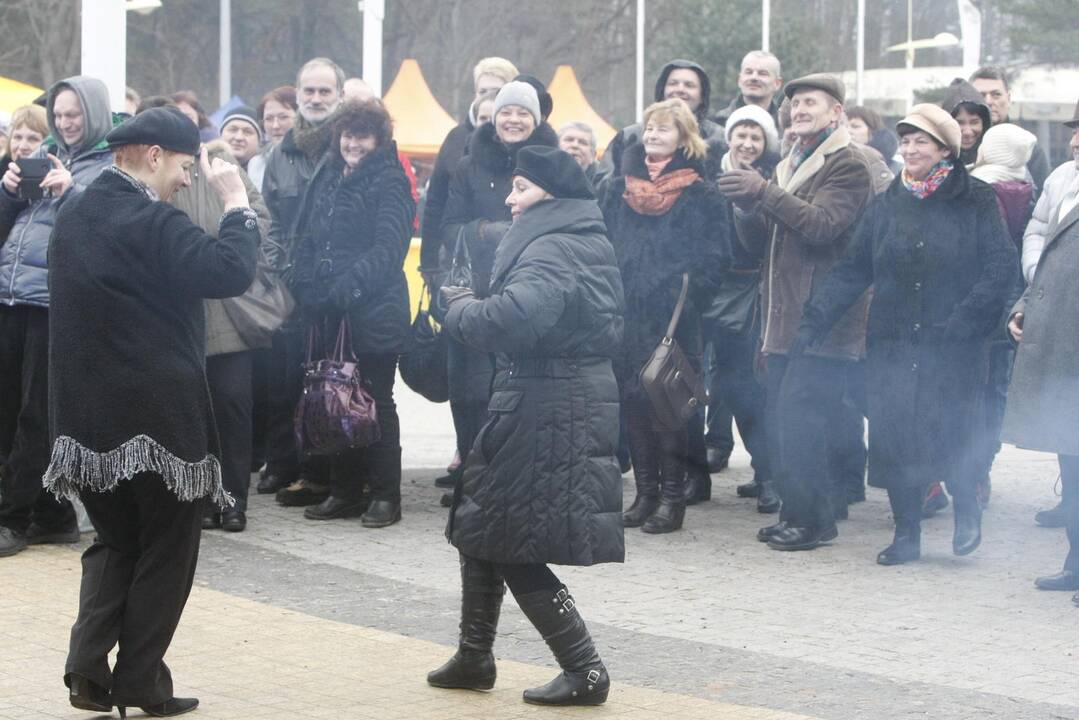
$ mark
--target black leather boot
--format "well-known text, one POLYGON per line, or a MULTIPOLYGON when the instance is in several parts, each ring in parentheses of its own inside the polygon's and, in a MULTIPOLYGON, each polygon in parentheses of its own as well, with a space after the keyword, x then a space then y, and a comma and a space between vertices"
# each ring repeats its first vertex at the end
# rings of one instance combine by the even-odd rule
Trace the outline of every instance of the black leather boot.
POLYGON ((711 498, 711 477, 705 469, 701 468, 694 468, 688 471, 685 494, 685 502, 687 506, 709 501, 711 498))
POLYGON ((878 554, 876 563, 887 566, 897 565, 920 559, 920 525, 923 499, 924 493, 920 487, 889 489, 888 494, 895 523, 893 543, 878 554))
POLYGON ((636 489, 636 496, 629 509, 624 512, 622 518, 624 527, 630 528, 639 527, 654 513, 659 504, 659 464, 657 439, 653 433, 642 427, 640 421, 631 419, 627 424, 627 429, 636 489))
POLYGON ((643 524, 642 532, 653 534, 665 534, 682 528, 686 505, 685 499, 686 469, 685 459, 676 452, 665 451, 663 443, 660 443, 661 452, 660 463, 660 503, 656 510, 643 524))
POLYGON ((370 482, 372 501, 361 517, 361 524, 367 528, 384 528, 401 520, 401 446, 388 447, 376 445, 366 449, 367 462, 370 472, 370 482))
POLYGON ((101 713, 111 713, 113 706, 109 691, 88 678, 78 673, 67 673, 64 678, 65 683, 69 688, 69 701, 72 706, 78 709, 101 713))
POLYGON ((501 577, 497 575, 492 564, 461 557, 462 595, 459 646, 457 652, 444 665, 428 674, 427 682, 434 687, 479 690, 488 690, 494 686, 496 678, 496 667, 492 649, 496 634, 505 588, 501 577))
POLYGON ((567 589, 563 587, 555 593, 545 590, 519 595, 516 599, 521 609, 541 635, 554 655, 563 672, 546 685, 524 691, 523 696, 526 703, 563 706, 576 705, 599 705, 606 701, 611 684, 606 669, 599 657, 589 633, 567 589))
POLYGON ((957 492, 953 493, 954 519, 955 525, 953 537, 953 553, 958 556, 964 556, 974 552, 981 543, 981 528, 982 508, 977 496, 975 488, 972 486, 968 488, 957 488, 957 492))
POLYGON ((774 482, 766 479, 762 479, 757 482, 758 493, 757 496, 757 509, 758 513, 767 514, 777 513, 781 507, 781 501, 774 482))

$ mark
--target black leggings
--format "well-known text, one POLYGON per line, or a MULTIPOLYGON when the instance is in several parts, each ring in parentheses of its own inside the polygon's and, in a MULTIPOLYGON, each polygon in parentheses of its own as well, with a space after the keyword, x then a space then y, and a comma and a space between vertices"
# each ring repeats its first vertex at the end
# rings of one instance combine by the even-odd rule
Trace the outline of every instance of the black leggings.
POLYGON ((471 577, 482 583, 504 581, 514 596, 545 590, 556 592, 564 586, 546 564, 505 564, 469 557, 461 554, 461 562, 465 569, 463 574, 464 582, 469 583, 471 577))

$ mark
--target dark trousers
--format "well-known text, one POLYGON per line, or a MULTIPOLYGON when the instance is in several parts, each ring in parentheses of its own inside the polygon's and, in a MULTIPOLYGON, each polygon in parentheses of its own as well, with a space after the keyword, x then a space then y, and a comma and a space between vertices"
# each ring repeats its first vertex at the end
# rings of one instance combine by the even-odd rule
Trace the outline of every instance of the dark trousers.
POLYGON ((851 362, 845 377, 842 410, 833 438, 833 443, 829 460, 834 472, 833 483, 836 500, 848 501, 865 498, 865 476, 867 457, 864 420, 866 413, 865 382, 864 362, 851 362))
POLYGON ((1062 481, 1062 502, 1066 511, 1066 531, 1069 542, 1069 551, 1064 564, 1064 569, 1079 573, 1079 456, 1058 455, 1062 481))
MULTIPOLYGON (((751 458, 751 463, 757 479, 768 479, 768 445, 765 415, 766 403, 765 390, 754 374, 756 343, 754 338, 744 333, 717 330, 712 333, 712 395, 725 408, 729 408, 727 415, 718 415, 714 421, 710 419, 708 433, 711 437, 715 421, 721 422, 729 435, 732 415, 738 427, 739 433, 751 458)), ((713 447, 723 449, 723 445, 715 444, 706 436, 706 443, 713 447)))
POLYGON ((362 354, 357 356, 357 363, 364 386, 374 399, 380 431, 380 440, 367 447, 349 451, 333 458, 331 462, 331 494, 344 499, 357 500, 362 496, 365 485, 370 488, 370 499, 400 502, 401 468, 400 423, 393 393, 397 364, 397 354, 362 354))
POLYGON ((49 321, 47 308, 20 306, 0 306, 0 464, 0 525, 21 534, 25 533, 32 521, 43 530, 52 531, 71 528, 76 524, 75 512, 69 500, 59 500, 42 488, 42 478, 48 465, 50 453, 47 382, 49 321))
POLYGON ((846 378, 852 362, 806 355, 792 359, 775 354, 767 356, 767 377, 766 386, 771 454, 770 470, 776 479, 783 504, 780 518, 791 526, 823 529, 831 526, 835 520, 832 496, 833 479, 837 473, 832 463, 832 449, 840 444, 834 436, 843 429, 843 400, 846 378))
POLYGON ((303 364, 305 359, 304 336, 297 328, 274 332, 271 348, 267 352, 266 362, 265 437, 265 458, 269 470, 278 474, 293 475, 299 473, 300 457, 295 438, 294 421, 295 410, 302 390, 303 364))
POLYGON ((503 581, 515 596, 545 590, 556 592, 564 586, 546 564, 502 564, 467 556, 462 554, 460 560, 462 567, 463 591, 485 592, 491 594, 497 594, 501 592, 503 581))
POLYGON ((97 533, 96 541, 83 553, 79 613, 72 630, 65 673, 76 672, 111 691, 115 705, 144 706, 163 702, 174 695, 171 674, 163 659, 175 632, 191 588, 198 556, 204 501, 180 502, 158 475, 143 473, 120 483, 112 493, 83 492, 79 494, 97 533), (108 666, 108 652, 118 644, 119 648, 114 668, 108 666))
POLYGON ((450 405, 456 440, 457 451, 462 461, 456 472, 457 476, 463 473, 464 465, 470 451, 480 430, 488 419, 488 404, 483 402, 456 401, 451 398, 450 405))
POLYGON ((253 409, 252 386, 253 354, 251 350, 211 356, 206 359, 206 373, 220 444, 220 455, 223 485, 236 501, 233 510, 246 512, 251 471, 252 443, 252 417, 253 409))
POLYGON ((261 468, 266 461, 268 448, 268 442, 267 433, 268 429, 270 396, 269 377, 271 350, 266 348, 251 350, 252 357, 252 470, 261 468))
POLYGON ((712 337, 706 340, 704 349, 703 380, 709 390, 710 402, 704 410, 705 447, 719 450, 725 457, 729 457, 734 447, 732 424, 734 417, 730 408, 724 400, 724 394, 722 390, 722 379, 717 354, 725 351, 725 348, 717 348, 715 343, 720 342, 715 333, 711 332, 712 337))
POLYGON ((991 341, 989 348, 989 375, 984 392, 984 431, 981 439, 980 458, 977 481, 980 482, 989 475, 995 457, 1001 447, 1000 438, 1007 398, 1007 392, 1017 349, 1010 339, 991 341))

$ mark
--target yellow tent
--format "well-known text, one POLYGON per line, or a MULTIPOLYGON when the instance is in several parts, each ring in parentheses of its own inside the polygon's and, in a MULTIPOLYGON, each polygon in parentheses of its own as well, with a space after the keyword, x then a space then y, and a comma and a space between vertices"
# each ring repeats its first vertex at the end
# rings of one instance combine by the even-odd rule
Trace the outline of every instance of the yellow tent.
POLYGON ((395 79, 382 99, 394 121, 394 136, 400 151, 410 155, 435 157, 446 135, 457 123, 441 106, 431 92, 415 59, 404 59, 395 79))
POLYGON ((548 121, 556 131, 564 124, 570 122, 582 122, 591 126, 596 135, 599 155, 601 155, 615 135, 617 131, 598 114, 589 103, 582 90, 572 67, 568 65, 559 65, 548 89, 553 100, 553 109, 548 121))
POLYGON ((42 94, 43 90, 27 84, 8 78, 0 77, 0 113, 8 117, 17 108, 31 103, 42 94))

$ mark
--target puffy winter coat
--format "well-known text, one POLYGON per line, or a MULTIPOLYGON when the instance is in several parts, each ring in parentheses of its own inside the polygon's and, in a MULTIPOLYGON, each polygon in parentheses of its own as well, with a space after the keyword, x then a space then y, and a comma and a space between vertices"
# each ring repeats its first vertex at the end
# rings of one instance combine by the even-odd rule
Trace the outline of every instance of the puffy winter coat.
MULTIPOLYGON (((685 188, 670 209, 662 215, 638 214, 623 198, 627 175, 648 179, 643 146, 638 143, 627 151, 623 164, 623 174, 615 179, 604 204, 604 214, 623 280, 626 304, 624 342, 615 364, 624 398, 640 393, 639 372, 664 336, 680 293, 683 273, 690 272, 690 293, 675 334, 682 350, 696 362, 701 352, 700 319, 702 311, 710 306, 718 289, 721 275, 730 262, 729 216, 726 202, 712 183, 700 180, 685 188)), ((701 163, 687 160, 679 150, 664 170, 664 174, 688 167, 703 175, 701 163)))
POLYGON ((1031 218, 1025 230, 1022 246, 1022 258, 1023 276, 1027 283, 1032 282, 1041 254, 1045 246, 1050 225, 1055 221, 1057 212, 1065 196, 1071 193, 1079 192, 1079 167, 1074 160, 1070 160, 1055 169, 1046 180, 1041 194, 1037 201, 1031 218))
POLYGON ((109 110, 107 90, 103 82, 95 78, 77 76, 55 83, 48 91, 46 113, 51 135, 32 157, 44 159, 48 153, 56 156, 72 174, 73 183, 61 197, 48 196, 34 201, 20 200, 0 187, 0 303, 8 305, 28 305, 45 307, 49 305, 47 256, 50 238, 57 214, 62 205, 80 194, 112 162, 113 156, 102 140, 113 127, 113 117, 109 110), (77 147, 68 147, 55 129, 53 108, 56 96, 66 89, 74 90, 84 111, 84 140, 77 147))
POLYGON ((495 260, 489 298, 461 300, 450 305, 444 327, 453 337, 484 352, 498 353, 498 369, 489 406, 490 418, 480 432, 468 456, 447 527, 447 537, 465 555, 500 563, 546 563, 582 565, 623 561, 622 484, 616 455, 619 421, 619 397, 610 359, 619 352, 622 329, 622 288, 613 250, 606 238, 602 216, 594 201, 557 199, 538 203, 521 214, 504 238, 495 260))
POLYGON ((475 129, 470 119, 466 119, 451 130, 446 136, 441 146, 428 182, 421 229, 421 241, 420 264, 425 271, 439 269, 441 252, 443 248, 442 224, 453 173, 461 159, 467 152, 468 141, 475 129))
POLYGON ((869 482, 876 487, 923 487, 928 477, 970 478, 972 457, 981 445, 982 392, 988 377, 988 342, 1003 313, 1018 272, 1016 252, 999 213, 992 188, 971 176, 958 162, 945 182, 930 197, 919 201, 897 178, 889 189, 870 202, 845 255, 829 274, 818 280, 805 307, 802 333, 819 341, 871 284, 874 292, 867 325, 867 392, 869 427, 869 482))
MULTIPOLYGON (((1024 312, 1022 340, 1019 344, 1011 379, 1002 433, 1003 440, 1024 448, 1069 455, 1079 455, 1079 313, 1079 284, 1075 279, 1079 269, 1079 204, 1063 218, 1058 218, 1059 205, 1053 208, 1041 257, 1035 268, 1030 286, 1011 312, 1024 312)), ((1048 185, 1042 200, 1050 193, 1048 185)))
POLYGON ((415 207, 408 179, 398 159, 395 142, 391 141, 368 155, 352 173, 343 177, 344 164, 336 147, 332 148, 304 193, 297 220, 298 233, 291 270, 285 274, 304 316, 309 319, 325 313, 348 312, 353 348, 356 353, 401 353, 409 348, 409 295, 403 267, 410 243, 415 207))

